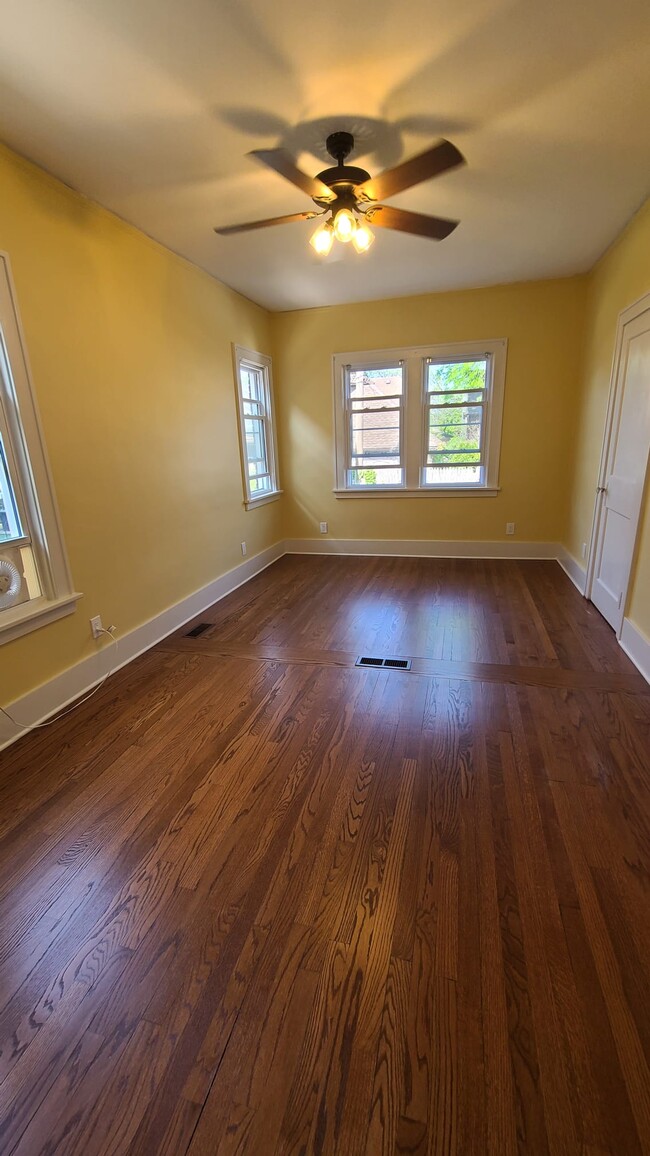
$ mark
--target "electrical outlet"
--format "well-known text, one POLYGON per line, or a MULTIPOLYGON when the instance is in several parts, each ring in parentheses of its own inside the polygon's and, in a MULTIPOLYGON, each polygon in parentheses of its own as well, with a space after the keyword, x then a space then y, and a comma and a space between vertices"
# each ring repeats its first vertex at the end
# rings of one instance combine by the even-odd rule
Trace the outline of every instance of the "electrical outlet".
POLYGON ((506 535, 514 535, 515 531, 515 522, 507 522, 506 525, 506 535))
POLYGON ((100 615, 90 618, 90 625, 93 639, 97 639, 101 636, 103 629, 101 617, 100 615))
POLYGON ((582 543, 581 554, 582 558, 586 558, 587 550, 587 544, 588 543, 584 542, 582 543))
POLYGON ((328 523, 325 521, 321 521, 319 524, 320 533, 323 534, 327 534, 328 532, 328 523))
POLYGON ((245 541, 241 541, 241 552, 243 556, 246 556, 247 552, 247 546, 245 541))

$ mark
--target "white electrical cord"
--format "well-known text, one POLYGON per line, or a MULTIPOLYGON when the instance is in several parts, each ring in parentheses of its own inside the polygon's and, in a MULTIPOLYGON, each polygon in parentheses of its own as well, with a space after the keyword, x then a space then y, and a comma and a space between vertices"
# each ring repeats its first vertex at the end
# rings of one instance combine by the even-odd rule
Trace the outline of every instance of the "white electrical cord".
MULTIPOLYGON (((100 690, 114 671, 115 665, 97 684, 89 693, 66 709, 58 712, 52 717, 43 722, 31 724, 24 724, 17 720, 5 709, 0 706, 0 711, 11 723, 25 731, 46 727, 56 722, 61 718, 75 710, 90 699, 96 692, 100 690)), ((117 652, 118 642, 113 633, 116 626, 100 629, 97 633, 107 635, 113 643, 117 652)))

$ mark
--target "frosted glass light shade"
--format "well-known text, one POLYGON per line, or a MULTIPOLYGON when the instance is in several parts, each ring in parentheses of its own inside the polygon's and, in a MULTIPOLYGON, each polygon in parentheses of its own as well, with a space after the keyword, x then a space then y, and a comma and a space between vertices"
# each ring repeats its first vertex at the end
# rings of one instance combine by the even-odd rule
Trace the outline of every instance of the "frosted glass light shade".
POLYGON ((334 232, 338 240, 347 243, 352 239, 356 229, 356 220, 351 210, 343 208, 339 210, 336 215, 334 222, 334 232))
POLYGON ((373 232, 365 222, 357 223, 355 231, 352 238, 353 244, 358 253, 366 252, 374 241, 375 237, 373 232))
POLYGON ((328 223, 319 226, 310 238, 310 243, 318 255, 325 256, 330 252, 333 242, 333 233, 331 225, 328 223))

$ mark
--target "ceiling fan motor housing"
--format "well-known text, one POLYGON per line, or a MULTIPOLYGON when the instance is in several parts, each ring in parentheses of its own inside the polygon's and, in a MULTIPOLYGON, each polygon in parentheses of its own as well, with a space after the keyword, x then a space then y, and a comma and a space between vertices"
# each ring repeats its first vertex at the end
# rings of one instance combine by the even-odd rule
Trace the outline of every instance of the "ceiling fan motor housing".
MULTIPOLYGON (((371 175, 365 170, 359 167, 345 165, 344 161, 354 147, 354 139, 351 133, 341 131, 333 133, 328 136, 326 142, 327 151, 338 161, 336 166, 324 170, 317 175, 317 179, 329 187, 336 195, 338 207, 356 208, 355 187, 369 180, 371 175)), ((314 201, 321 206, 332 205, 326 198, 313 197, 314 201)))

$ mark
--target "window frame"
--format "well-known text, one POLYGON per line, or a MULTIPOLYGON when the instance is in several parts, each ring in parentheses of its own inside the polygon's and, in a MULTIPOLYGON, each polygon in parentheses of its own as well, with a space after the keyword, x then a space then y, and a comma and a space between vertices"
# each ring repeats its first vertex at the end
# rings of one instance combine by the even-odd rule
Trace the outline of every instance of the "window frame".
POLYGON ((333 356, 333 377, 335 449, 335 495, 342 498, 357 497, 382 497, 495 496, 499 491, 499 471, 507 349, 507 338, 484 341, 472 341, 338 353, 333 356), (430 362, 480 360, 485 358, 488 364, 485 392, 485 416, 482 445, 484 472, 480 482, 424 483, 428 449, 428 414, 427 367, 430 362), (402 484, 366 486, 348 484, 350 436, 349 410, 347 403, 347 381, 352 370, 399 364, 403 366, 402 484))
POLYGON ((245 509, 252 509, 278 499, 282 493, 278 477, 276 428, 272 376, 272 357, 238 345, 233 345, 233 359, 238 421, 241 469, 245 509), (249 461, 246 442, 245 421, 244 402, 241 373, 243 367, 262 373, 265 412, 261 416, 265 436, 267 463, 267 474, 271 483, 271 489, 257 494, 251 490, 248 468, 249 461))
POLYGON ((25 545, 31 548, 41 588, 40 596, 0 611, 0 645, 73 612, 81 595, 74 590, 63 537, 62 528, 35 395, 8 254, 0 251, 0 428, 3 434, 10 476, 22 523, 23 537, 0 544, 0 552, 25 545))

